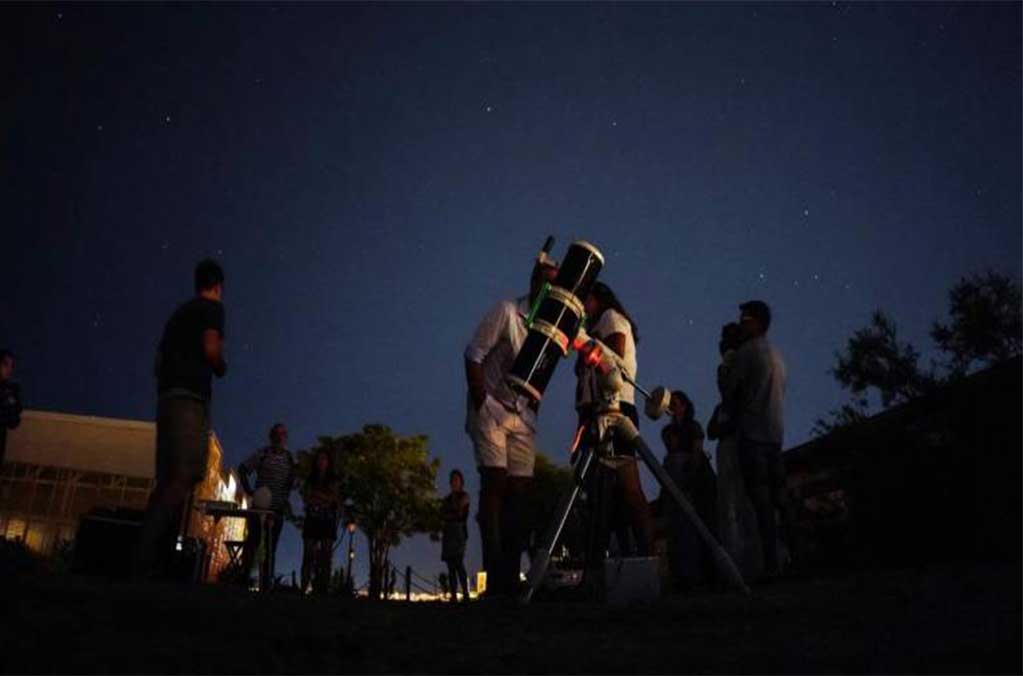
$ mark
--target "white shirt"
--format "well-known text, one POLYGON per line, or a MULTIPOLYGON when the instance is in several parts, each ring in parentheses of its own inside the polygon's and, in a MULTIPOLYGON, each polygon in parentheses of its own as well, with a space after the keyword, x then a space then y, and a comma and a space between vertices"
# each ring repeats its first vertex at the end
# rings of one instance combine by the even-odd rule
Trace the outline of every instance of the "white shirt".
MULTIPOLYGON (((592 329, 588 331, 590 335, 604 342, 612 334, 620 333, 625 336, 624 353, 621 358, 630 377, 635 380, 637 376, 637 359, 635 342, 630 322, 619 311, 608 308, 601 316, 592 329)), ((577 406, 590 403, 593 399, 592 392, 594 385, 593 367, 586 369, 581 377, 582 381, 580 396, 577 406)), ((633 385, 625 382, 620 392, 619 401, 635 405, 635 390, 633 385)))
POLYGON ((782 445, 784 440, 784 425, 783 406, 787 376, 785 364, 779 351, 770 344, 765 336, 746 341, 737 351, 732 365, 725 377, 723 395, 728 399, 737 399, 737 413, 740 432, 743 437, 752 441, 782 445))
POLYGON ((529 416, 535 415, 528 407, 529 400, 511 389, 505 380, 528 333, 523 315, 528 314, 530 307, 524 296, 515 300, 505 300, 498 303, 487 313, 477 328, 465 351, 465 359, 483 365, 485 389, 488 395, 504 406, 529 416))

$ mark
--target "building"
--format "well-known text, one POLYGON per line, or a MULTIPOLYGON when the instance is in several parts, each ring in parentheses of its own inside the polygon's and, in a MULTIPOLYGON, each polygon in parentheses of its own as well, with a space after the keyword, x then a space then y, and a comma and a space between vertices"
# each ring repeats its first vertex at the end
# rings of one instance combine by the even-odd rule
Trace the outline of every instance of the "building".
POLYGON ((1017 357, 940 387, 936 391, 784 452, 789 493, 794 499, 797 542, 808 563, 822 565, 877 564, 914 565, 959 559, 1020 559, 1021 524, 1021 359, 1017 357))
MULTIPOLYGON (((154 481, 155 465, 155 424, 151 422, 115 419, 40 411, 24 411, 20 426, 9 432, 5 462, 0 469, 0 536, 24 542, 29 549, 49 557, 73 543, 80 517, 95 508, 144 511, 154 481)), ((223 541, 244 539, 245 525, 242 519, 222 519, 218 524, 193 512, 188 533, 205 540, 208 560, 203 564, 210 580, 229 562, 223 541)), ((193 500, 225 500, 240 503, 237 476, 221 469, 223 450, 216 435, 211 433, 207 477, 197 488, 193 500)))

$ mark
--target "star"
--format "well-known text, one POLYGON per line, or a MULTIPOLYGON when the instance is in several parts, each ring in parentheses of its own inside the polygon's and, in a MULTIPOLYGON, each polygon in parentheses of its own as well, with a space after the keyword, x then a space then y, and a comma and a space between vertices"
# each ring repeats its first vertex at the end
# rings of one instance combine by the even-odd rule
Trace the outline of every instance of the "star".
POLYGON ((103 131, 103 125, 97 125, 97 131, 103 131))
POLYGON ((171 121, 171 116, 167 115, 166 117, 165 115, 165 121, 166 123, 170 123, 171 121))
POLYGON ((612 127, 617 127, 617 121, 612 121, 611 124, 612 127))
POLYGON ((803 212, 804 217, 808 217, 809 215, 809 211, 808 209, 804 209, 803 212))
POLYGON ((486 105, 485 108, 485 112, 489 113, 493 110, 492 106, 488 105, 486 105))
POLYGON ((58 20, 62 20, 63 18, 63 13, 57 13, 57 18, 58 20))

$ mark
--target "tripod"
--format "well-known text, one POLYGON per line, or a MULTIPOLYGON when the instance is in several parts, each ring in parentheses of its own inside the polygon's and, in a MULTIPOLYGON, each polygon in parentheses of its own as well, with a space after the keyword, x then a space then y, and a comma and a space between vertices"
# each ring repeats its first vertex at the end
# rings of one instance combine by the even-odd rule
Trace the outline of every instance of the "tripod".
MULTIPOLYGON (((597 443, 583 447, 573 475, 573 487, 561 499, 539 549, 531 564, 527 577, 527 587, 521 599, 522 603, 528 603, 544 580, 552 557, 571 511, 595 463, 614 457, 614 442, 621 442, 632 448, 646 464, 664 491, 668 493, 695 528, 701 539, 710 551, 716 568, 733 586, 748 595, 749 589, 731 558, 705 526, 688 500, 657 460, 653 453, 639 434, 635 424, 619 410, 614 379, 608 379, 612 384, 612 391, 605 391, 600 411, 592 424, 596 428, 590 431, 597 443)), ((651 395, 633 382, 639 392, 649 399, 651 395)), ((619 375, 629 381, 628 375, 621 371, 619 375)), ((594 564, 587 560, 587 568, 594 564)))

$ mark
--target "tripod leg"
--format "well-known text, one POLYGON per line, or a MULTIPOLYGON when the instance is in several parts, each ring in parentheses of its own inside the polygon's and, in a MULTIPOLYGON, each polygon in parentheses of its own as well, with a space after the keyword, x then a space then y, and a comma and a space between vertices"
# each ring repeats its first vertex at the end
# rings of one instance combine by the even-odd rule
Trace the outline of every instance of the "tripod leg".
POLYGON ((730 557, 702 522, 695 510, 661 465, 640 435, 631 420, 623 416, 616 423, 619 432, 628 440, 643 459, 662 487, 671 495, 686 517, 695 527, 699 535, 711 552, 717 569, 738 589, 749 596, 750 591, 741 574, 730 557))
POLYGON ((579 458, 572 488, 568 493, 563 496, 555 512, 555 517, 548 529, 527 574, 527 587, 520 601, 524 604, 528 603, 544 579, 552 556, 572 508, 592 466, 594 455, 591 449, 585 449, 579 452, 584 454, 579 458))

